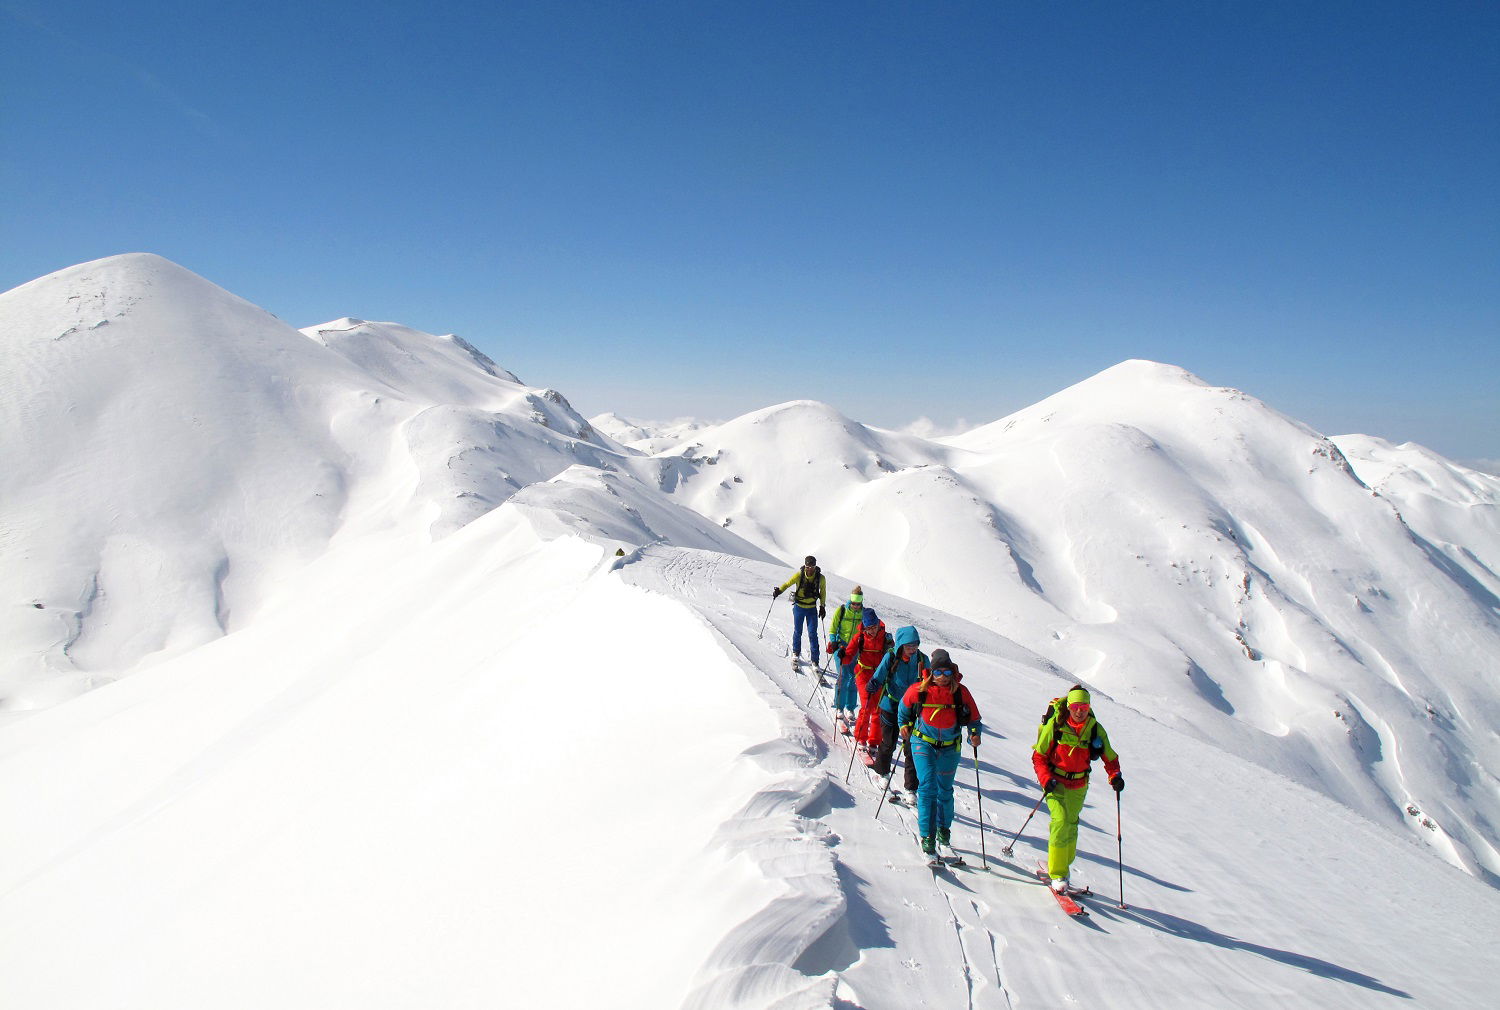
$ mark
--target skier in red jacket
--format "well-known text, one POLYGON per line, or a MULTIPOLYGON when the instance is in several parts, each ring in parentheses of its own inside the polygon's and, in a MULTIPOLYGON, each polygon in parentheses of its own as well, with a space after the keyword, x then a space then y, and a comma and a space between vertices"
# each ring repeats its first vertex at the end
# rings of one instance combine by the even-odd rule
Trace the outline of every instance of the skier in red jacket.
POLYGON ((873 609, 867 608, 863 611, 860 628, 844 648, 842 655, 845 662, 854 664, 855 682, 859 697, 860 705, 854 736, 870 761, 874 760, 874 753, 881 740, 881 730, 878 696, 872 696, 870 689, 871 677, 893 645, 883 623, 873 609))

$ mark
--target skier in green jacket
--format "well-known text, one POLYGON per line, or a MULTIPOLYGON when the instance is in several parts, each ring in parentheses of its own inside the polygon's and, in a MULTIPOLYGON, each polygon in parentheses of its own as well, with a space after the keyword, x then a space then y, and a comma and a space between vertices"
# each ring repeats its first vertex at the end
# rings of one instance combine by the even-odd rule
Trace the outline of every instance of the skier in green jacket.
MULTIPOLYGON (((862 587, 855 586, 847 602, 836 610, 828 625, 829 640, 827 646, 829 653, 836 656, 852 638, 861 625, 864 602, 862 587)), ((854 676, 854 663, 844 661, 840 655, 838 676, 834 696, 834 709, 837 714, 840 732, 849 736, 855 721, 858 697, 854 676)))

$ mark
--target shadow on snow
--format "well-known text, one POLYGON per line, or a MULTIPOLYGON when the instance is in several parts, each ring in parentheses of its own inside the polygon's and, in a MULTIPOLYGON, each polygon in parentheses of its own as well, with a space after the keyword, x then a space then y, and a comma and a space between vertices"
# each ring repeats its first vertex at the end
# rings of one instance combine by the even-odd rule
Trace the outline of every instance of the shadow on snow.
POLYGON ((1354 985, 1399 998, 1412 999, 1411 993, 1387 985, 1370 976, 1312 956, 1274 948, 1223 934, 1193 921, 1152 909, 1133 907, 1124 910, 1100 903, 1090 909, 1111 918, 1136 922, 1181 938, 1211 944, 1225 949, 1246 951, 1323 978, 1354 985))

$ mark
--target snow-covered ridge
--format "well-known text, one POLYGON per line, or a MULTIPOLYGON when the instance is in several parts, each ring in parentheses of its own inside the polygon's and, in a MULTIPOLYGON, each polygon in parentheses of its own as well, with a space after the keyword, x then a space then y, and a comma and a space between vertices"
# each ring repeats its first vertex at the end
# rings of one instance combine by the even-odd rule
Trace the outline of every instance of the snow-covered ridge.
MULTIPOLYGON (((0 710, 24 710, 50 703, 150 662, 184 652, 249 623, 285 580, 321 554, 336 537, 418 534, 443 537, 504 502, 520 488, 547 481, 580 462, 608 470, 631 465, 634 454, 596 432, 556 390, 531 388, 457 338, 434 336, 394 324, 346 319, 302 332, 164 258, 132 253, 70 268, 0 295, 0 451, 8 464, 0 474, 0 537, 12 547, 3 584, 12 603, 0 610, 0 710)), ((657 536, 637 523, 627 525, 632 543, 657 536)), ((648 464, 641 476, 655 485, 656 468, 648 464)))
MULTIPOLYGON (((946 439, 865 426, 826 404, 793 400, 714 425, 581 418, 559 391, 529 386, 458 338, 348 318, 299 331, 159 256, 131 255, 85 264, 0 295, 0 706, 0 814, 11 827, 0 850, 0 1004, 223 1006, 223 976, 250 969, 242 1005, 394 1005, 414 991, 438 1005, 492 1005, 496 996, 560 1006, 1170 1005, 1185 990, 1211 1004, 1445 1005, 1486 992, 1485 956, 1467 941, 1494 931, 1500 789, 1494 661, 1500 654, 1500 482, 1413 446, 1318 433, 1251 396, 1159 363, 1128 361, 998 422, 946 439), (902 811, 871 817, 879 785, 853 776, 807 676, 786 669, 787 607, 767 594, 810 551, 831 575, 830 610, 859 582, 891 628, 908 623, 957 656, 985 714, 984 819, 992 832, 1013 832, 1036 799, 1027 755, 1039 704, 1080 678, 1092 688, 1127 763, 1125 887, 1136 911, 1107 915, 1062 964, 1050 904, 1038 905, 1023 863, 943 884, 910 872, 902 811), (1151 963, 1149 977, 1080 967, 1151 963)), ((1113 888, 1111 796, 1101 788, 1086 817, 1084 876, 1113 888)), ((965 758, 961 825, 972 857, 980 819, 965 758)), ((1035 822, 1017 848, 1034 855, 1035 822)))

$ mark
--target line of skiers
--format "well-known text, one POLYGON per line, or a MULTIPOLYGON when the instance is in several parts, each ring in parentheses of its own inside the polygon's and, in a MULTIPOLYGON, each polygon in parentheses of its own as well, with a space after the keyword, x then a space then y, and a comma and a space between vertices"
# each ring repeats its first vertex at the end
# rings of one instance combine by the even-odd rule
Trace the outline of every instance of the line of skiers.
MULTIPOLYGON (((828 623, 828 651, 840 664, 832 700, 837 730, 853 737, 855 747, 875 774, 889 778, 898 741, 902 749, 904 794, 892 790, 892 800, 916 808, 921 849, 931 857, 939 847, 949 847, 954 811, 954 782, 965 736, 976 757, 983 732, 979 709, 946 649, 922 653, 918 628, 906 625, 889 634, 876 612, 865 605, 862 587, 856 586, 828 623)), ((1032 754, 1033 769, 1050 814, 1047 874, 1054 890, 1064 893, 1076 853, 1079 818, 1087 792, 1092 762, 1100 759, 1116 793, 1125 787, 1118 756, 1092 710, 1090 693, 1077 684, 1063 696, 1050 701, 1039 728, 1032 754)), ((792 665, 800 663, 802 632, 807 629, 811 664, 818 667, 817 622, 826 616, 826 580, 812 555, 772 595, 773 600, 795 584, 792 665)))

